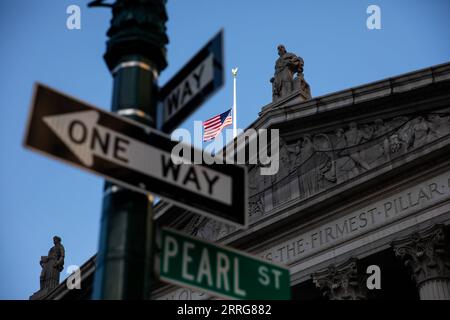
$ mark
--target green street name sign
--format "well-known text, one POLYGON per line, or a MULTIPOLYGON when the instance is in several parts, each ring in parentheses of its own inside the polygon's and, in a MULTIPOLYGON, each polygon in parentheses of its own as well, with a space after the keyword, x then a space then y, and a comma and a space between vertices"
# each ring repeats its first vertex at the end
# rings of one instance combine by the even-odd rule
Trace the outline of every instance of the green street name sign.
POLYGON ((191 287, 202 290, 217 296, 235 299, 274 299, 285 300, 290 299, 290 278, 289 269, 280 265, 268 262, 237 250, 214 244, 191 237, 165 227, 162 231, 162 250, 160 262, 160 276, 161 280, 178 285, 191 287))

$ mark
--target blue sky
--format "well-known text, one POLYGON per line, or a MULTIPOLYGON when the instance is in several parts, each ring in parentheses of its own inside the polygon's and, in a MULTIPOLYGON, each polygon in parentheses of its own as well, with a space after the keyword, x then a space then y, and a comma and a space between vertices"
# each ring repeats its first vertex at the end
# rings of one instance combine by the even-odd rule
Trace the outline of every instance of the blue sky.
MULTIPOLYGON (((112 79, 102 58, 111 12, 106 9, 87 9, 87 0, 6 0, 0 2, 0 103, 2 114, 0 122, 0 144, 2 152, 0 161, 0 299, 25 299, 39 288, 40 256, 48 253, 54 233, 60 235, 66 250, 66 265, 80 265, 96 252, 98 243, 102 188, 103 182, 100 178, 23 149, 22 142, 34 82, 39 81, 102 108, 109 109, 111 99, 112 79), (81 30, 67 30, 66 25, 66 7, 72 4, 81 6, 81 30)), ((326 1, 322 0, 282 0, 278 1, 246 0, 169 0, 167 6, 169 20, 167 25, 170 42, 168 46, 168 67, 161 75, 159 84, 163 84, 222 27, 225 31, 225 61, 227 72, 225 86, 187 120, 183 127, 193 129, 193 120, 205 120, 232 107, 232 85, 231 68, 238 65, 238 127, 243 128, 254 121, 262 106, 271 102, 271 87, 269 80, 273 74, 274 62, 277 57, 276 45, 283 43, 289 51, 302 56, 305 61, 305 77, 311 86, 313 97, 450 61, 450 0, 371 0, 326 1), (370 30, 366 28, 367 8, 371 3, 381 7, 382 30, 370 30)))

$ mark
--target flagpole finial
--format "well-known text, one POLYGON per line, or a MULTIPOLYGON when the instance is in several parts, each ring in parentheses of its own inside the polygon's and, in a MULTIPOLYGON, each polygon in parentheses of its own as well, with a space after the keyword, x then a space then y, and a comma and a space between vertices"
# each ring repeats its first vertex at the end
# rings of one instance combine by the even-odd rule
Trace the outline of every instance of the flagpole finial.
POLYGON ((238 67, 234 68, 233 67, 232 72, 233 76, 236 77, 237 75, 238 67))

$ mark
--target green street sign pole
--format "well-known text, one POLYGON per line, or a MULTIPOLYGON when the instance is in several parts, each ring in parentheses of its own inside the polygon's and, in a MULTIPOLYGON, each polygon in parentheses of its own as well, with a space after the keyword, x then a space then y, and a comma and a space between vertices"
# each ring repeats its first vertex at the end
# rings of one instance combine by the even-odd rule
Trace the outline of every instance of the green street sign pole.
MULTIPOLYGON (((90 6, 104 6, 112 8, 113 17, 107 34, 109 38, 104 58, 114 78, 112 104, 112 111, 138 121, 155 128, 155 116, 157 101, 157 76, 167 66, 165 46, 168 42, 165 24, 167 17, 165 7, 166 0, 117 0, 111 5, 98 0, 90 3, 90 6)), ((152 197, 120 187, 106 181, 104 189, 100 236, 94 283, 93 299, 145 299, 150 297, 150 280, 152 276, 154 232, 152 206, 152 197)))
POLYGON ((290 300, 290 276, 289 269, 283 266, 257 258, 237 250, 200 240, 171 229, 163 228, 161 234, 160 279, 176 285, 186 286, 205 291, 214 295, 232 299, 269 300, 290 300))

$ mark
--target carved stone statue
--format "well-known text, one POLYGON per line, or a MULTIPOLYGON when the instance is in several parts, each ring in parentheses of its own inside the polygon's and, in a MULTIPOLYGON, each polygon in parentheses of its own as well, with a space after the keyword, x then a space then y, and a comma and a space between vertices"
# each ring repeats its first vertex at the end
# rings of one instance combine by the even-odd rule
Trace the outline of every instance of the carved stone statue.
POLYGON ((304 62, 302 58, 295 55, 295 54, 287 52, 284 45, 277 46, 279 58, 276 60, 274 77, 272 77, 270 81, 272 84, 273 102, 277 101, 293 92, 295 90, 302 90, 307 100, 311 98, 310 88, 303 76, 303 70, 304 62), (298 76, 294 79, 295 73, 298 76))
POLYGON ((302 141, 300 138, 294 145, 288 146, 287 145, 288 150, 290 153, 292 166, 295 168, 299 167, 302 163, 301 151, 302 141))
POLYGON ((318 189, 318 169, 314 160, 315 148, 312 138, 309 134, 303 135, 301 151, 300 152, 303 159, 301 169, 301 175, 302 175, 300 188, 307 197, 317 193, 318 189))
POLYGON ((280 139, 279 148, 279 161, 280 163, 278 172, 274 175, 272 176, 272 180, 273 182, 282 180, 287 176, 289 175, 291 167, 290 160, 290 155, 289 150, 286 143, 285 143, 283 139, 280 139))
POLYGON ((61 238, 58 236, 54 236, 53 239, 54 246, 50 248, 49 252, 47 256, 41 256, 40 263, 42 268, 40 278, 40 290, 34 294, 30 298, 31 300, 38 299, 44 296, 59 285, 60 273, 64 267, 65 250, 61 242, 61 238))
POLYGON ((57 236, 54 236, 53 239, 54 246, 49 250, 48 256, 42 256, 40 262, 42 269, 40 279, 40 289, 52 289, 58 286, 59 282, 59 276, 64 267, 64 263, 65 251, 63 246, 61 243, 61 238, 57 236))
POLYGON ((249 214, 250 218, 254 219, 255 218, 264 215, 264 206, 263 197, 261 196, 259 196, 255 199, 257 200, 251 201, 249 203, 249 214))
MULTIPOLYGON (((370 134, 362 130, 360 130, 355 122, 351 122, 349 125, 349 128, 345 134, 346 140, 349 147, 357 146, 365 141, 370 139, 370 134)), ((367 163, 364 159, 359 151, 356 151, 349 156, 354 161, 358 168, 358 174, 361 169, 367 170, 371 169, 367 163)))
POLYGON ((421 116, 419 116, 414 122, 413 127, 412 125, 413 131, 413 138, 414 136, 413 147, 415 148, 419 147, 429 142, 428 139, 429 126, 427 121, 421 116))
POLYGON ((389 160, 390 152, 389 148, 390 146, 388 138, 385 134, 393 129, 381 119, 376 119, 372 125, 369 125, 370 131, 373 133, 369 134, 374 141, 379 141, 379 143, 375 144, 364 151, 360 152, 363 154, 366 161, 370 167, 374 167, 383 163, 389 160))
POLYGON ((291 194, 290 187, 288 182, 289 180, 288 175, 289 177, 291 167, 290 158, 290 154, 286 144, 283 139, 280 139, 279 156, 279 169, 277 174, 272 176, 272 183, 275 188, 274 199, 275 203, 280 203, 285 201, 289 199, 291 194))
POLYGON ((315 156, 315 163, 318 169, 318 186, 319 190, 328 187, 336 182, 336 171, 333 159, 334 157, 332 152, 333 148, 332 143, 328 134, 321 133, 314 135, 313 141, 315 149, 319 151, 315 156))
POLYGON ((429 124, 430 131, 428 139, 430 141, 432 141, 443 136, 450 134, 450 117, 446 116, 447 117, 441 117, 440 115, 436 114, 432 114, 428 116, 429 124))

